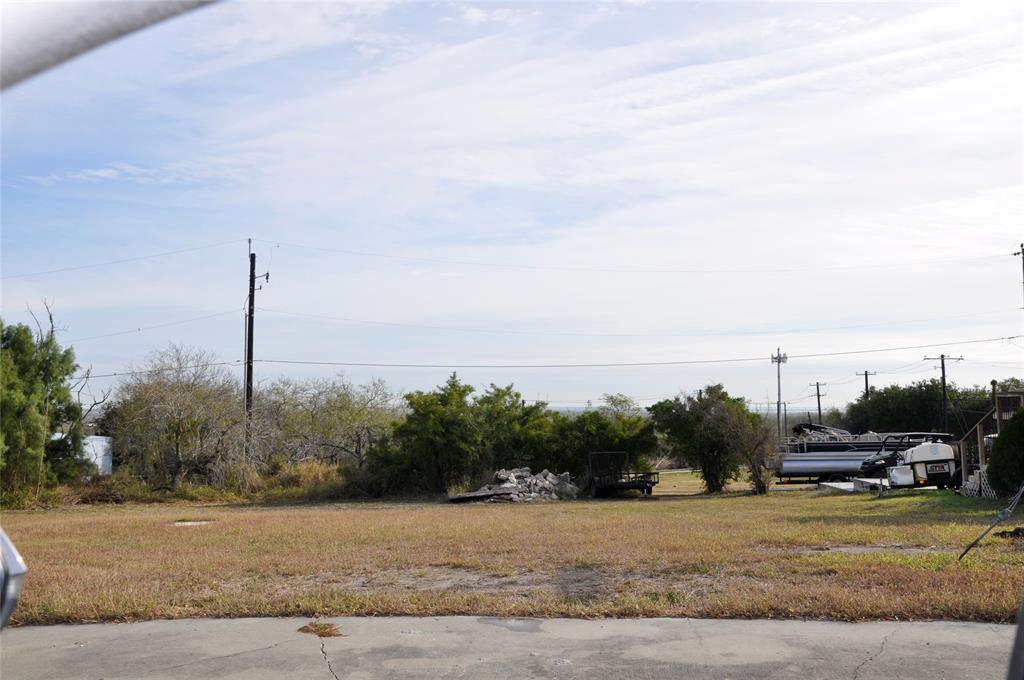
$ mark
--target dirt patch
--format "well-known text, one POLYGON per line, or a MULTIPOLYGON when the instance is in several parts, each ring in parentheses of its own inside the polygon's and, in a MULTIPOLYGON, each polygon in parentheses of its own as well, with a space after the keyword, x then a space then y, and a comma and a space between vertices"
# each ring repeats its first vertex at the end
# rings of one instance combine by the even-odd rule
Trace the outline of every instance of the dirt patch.
POLYGON ((610 580, 615 577, 596 568, 580 567, 562 568, 554 574, 546 575, 550 580, 549 584, 551 588, 570 598, 589 599, 598 597, 606 591, 610 580))
POLYGON ((802 551, 802 554, 811 554, 834 553, 856 555, 872 554, 886 552, 897 552, 903 554, 933 554, 951 552, 949 549, 932 546, 907 546, 899 544, 887 545, 877 544, 879 545, 845 545, 813 547, 802 551))
MULTIPOLYGON (((633 592, 670 591, 685 597, 698 597, 719 591, 728 584, 722 576, 676 572, 637 572, 599 569, 588 567, 565 567, 553 570, 521 571, 499 574, 462 568, 436 566, 410 569, 385 569, 363 574, 331 572, 276 577, 272 587, 283 599, 294 593, 326 588, 335 589, 355 595, 377 594, 382 592, 401 593, 437 593, 441 592, 495 594, 504 593, 525 597, 535 593, 551 593, 573 600, 590 601, 613 595, 633 592)), ((236 579, 206 585, 198 595, 205 597, 235 593, 263 586, 254 579, 236 579)))
POLYGON ((367 592, 385 590, 412 591, 420 592, 449 590, 479 592, 495 592, 527 588, 534 589, 551 585, 544 582, 548 575, 532 572, 522 572, 507 574, 494 574, 466 569, 446 567, 424 567, 411 569, 387 569, 356 576, 330 573, 310 575, 298 578, 322 584, 331 584, 353 592, 367 592))

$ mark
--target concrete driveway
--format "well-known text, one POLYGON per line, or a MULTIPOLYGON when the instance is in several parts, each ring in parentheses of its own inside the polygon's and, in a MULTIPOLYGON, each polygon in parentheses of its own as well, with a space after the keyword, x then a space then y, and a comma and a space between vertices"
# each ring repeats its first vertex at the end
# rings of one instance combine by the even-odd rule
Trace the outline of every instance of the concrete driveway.
POLYGON ((947 622, 849 624, 812 621, 644 619, 627 620, 505 619, 462 617, 412 618, 323 618, 338 625, 344 637, 320 638, 296 631, 311 619, 216 619, 15 628, 0 635, 2 677, 14 680, 194 678, 256 680, 275 678, 306 678, 319 680, 381 678, 577 678, 589 680, 643 678, 841 678, 845 680, 938 678, 1004 679, 1014 630, 1012 626, 947 622))

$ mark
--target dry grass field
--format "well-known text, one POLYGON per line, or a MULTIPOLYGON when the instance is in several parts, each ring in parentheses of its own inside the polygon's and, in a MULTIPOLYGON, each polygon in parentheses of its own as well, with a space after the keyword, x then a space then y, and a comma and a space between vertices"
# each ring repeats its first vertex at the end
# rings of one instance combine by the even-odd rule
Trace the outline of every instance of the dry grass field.
POLYGON ((690 475, 669 476, 654 498, 511 505, 452 505, 440 503, 356 503, 278 507, 168 504, 81 507, 4 513, 3 524, 31 567, 16 621, 21 624, 209 616, 464 614, 597 617, 602 616, 803 617, 850 620, 879 618, 1011 621, 1024 588, 1024 544, 990 536, 961 564, 956 555, 993 517, 997 507, 937 491, 877 498, 872 495, 826 495, 816 491, 782 489, 765 498, 736 493, 711 496, 694 495, 700 484, 690 475))

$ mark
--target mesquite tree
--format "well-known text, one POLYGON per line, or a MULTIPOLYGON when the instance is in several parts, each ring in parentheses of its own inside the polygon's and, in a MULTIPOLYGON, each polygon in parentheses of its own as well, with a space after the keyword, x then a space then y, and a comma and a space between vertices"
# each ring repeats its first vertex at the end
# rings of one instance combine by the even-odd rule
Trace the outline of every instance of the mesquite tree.
MULTIPOLYGON (((676 447, 682 456, 695 462, 708 492, 721 492, 728 482, 739 478, 742 466, 758 460, 750 454, 764 450, 767 441, 761 428, 756 428, 757 421, 748 410, 744 399, 730 396, 722 385, 709 385, 697 394, 661 401, 649 407, 655 427, 676 447)), ((766 479, 759 468, 755 486, 756 491, 767 490, 766 479)))

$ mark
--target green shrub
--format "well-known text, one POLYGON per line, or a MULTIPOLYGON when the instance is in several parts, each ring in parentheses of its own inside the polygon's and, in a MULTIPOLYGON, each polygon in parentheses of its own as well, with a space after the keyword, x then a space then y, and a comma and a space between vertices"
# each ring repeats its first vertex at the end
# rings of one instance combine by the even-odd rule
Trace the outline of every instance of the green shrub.
POLYGON ((274 503, 305 502, 338 500, 360 494, 351 487, 347 468, 313 460, 294 463, 279 461, 271 467, 275 472, 264 477, 261 490, 253 496, 254 500, 274 503))
POLYGON ((212 486, 195 484, 186 482, 179 485, 178 489, 173 492, 173 498, 177 500, 204 502, 239 502, 245 499, 231 490, 218 488, 212 486))
POLYGON ((152 490, 143 480, 120 469, 113 475, 94 477, 90 482, 68 487, 58 487, 53 490, 53 498, 49 505, 57 505, 82 503, 89 504, 139 502, 149 502, 161 500, 161 496, 152 490), (62 498, 60 494, 62 488, 67 496, 62 498))
POLYGON ((406 451, 387 438, 382 438, 371 446, 366 466, 353 475, 353 486, 367 495, 378 498, 388 495, 398 495, 403 496, 427 494, 431 492, 431 487, 423 474, 414 454, 406 451))
POLYGON ((1020 409, 1002 428, 991 453, 987 470, 989 480, 993 488, 999 493, 1005 495, 1010 495, 1016 492, 1024 481, 1024 409, 1020 409))
POLYGON ((8 510, 31 508, 44 508, 85 504, 123 503, 128 502, 150 502, 164 500, 165 496, 151 490, 142 480, 122 472, 110 476, 94 477, 91 481, 72 485, 59 485, 42 488, 37 496, 34 490, 24 489, 0 492, 0 506, 8 510))
POLYGON ((284 487, 267 489, 260 493, 254 500, 267 503, 295 503, 325 501, 331 501, 347 499, 359 494, 353 490, 352 485, 342 477, 338 476, 333 479, 306 486, 284 487))
POLYGON ((315 460, 308 460, 295 463, 287 463, 277 466, 277 472, 264 478, 264 488, 271 489, 296 488, 307 487, 338 480, 341 476, 339 467, 315 460))
POLYGON ((21 488, 7 489, 0 488, 0 509, 5 510, 12 510, 23 509, 32 505, 34 495, 28 488, 22 487, 21 488))
POLYGON ((246 461, 239 461, 222 461, 214 464, 211 470, 212 474, 208 481, 209 485, 217 489, 223 489, 230 494, 242 496, 260 491, 264 485, 264 481, 261 477, 257 468, 253 463, 246 461))

